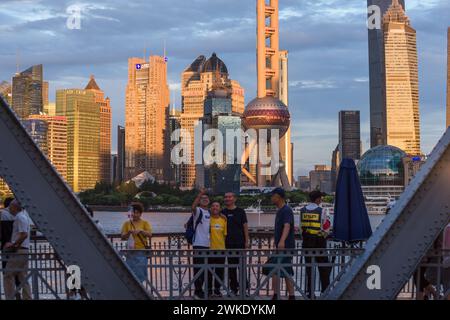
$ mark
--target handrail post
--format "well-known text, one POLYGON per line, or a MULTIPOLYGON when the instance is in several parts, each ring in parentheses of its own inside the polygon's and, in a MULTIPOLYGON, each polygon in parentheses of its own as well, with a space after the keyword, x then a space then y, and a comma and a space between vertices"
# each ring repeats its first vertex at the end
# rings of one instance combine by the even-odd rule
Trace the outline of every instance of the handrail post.
POLYGON ((240 250, 239 253, 239 263, 240 261, 239 270, 239 275, 240 279, 239 284, 240 290, 239 288, 239 293, 241 300, 245 300, 247 290, 246 275, 247 266, 246 265, 246 255, 247 251, 245 250, 240 250))

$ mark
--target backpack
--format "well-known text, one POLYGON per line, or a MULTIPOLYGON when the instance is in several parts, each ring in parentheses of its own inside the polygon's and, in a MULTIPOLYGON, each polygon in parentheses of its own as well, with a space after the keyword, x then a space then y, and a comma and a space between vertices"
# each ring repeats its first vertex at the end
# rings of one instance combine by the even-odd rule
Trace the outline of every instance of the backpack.
POLYGON ((194 243, 196 231, 199 224, 202 223, 203 213, 201 209, 199 215, 199 216, 196 221, 194 227, 194 220, 195 214, 193 213, 188 221, 186 226, 185 237, 188 243, 188 244, 192 245, 194 243))

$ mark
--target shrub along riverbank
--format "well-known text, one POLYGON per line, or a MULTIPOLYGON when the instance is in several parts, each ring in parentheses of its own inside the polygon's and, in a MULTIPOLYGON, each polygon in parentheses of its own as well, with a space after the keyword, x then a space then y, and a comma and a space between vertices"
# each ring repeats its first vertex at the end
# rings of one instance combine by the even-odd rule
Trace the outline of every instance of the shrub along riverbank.
MULTIPOLYGON (((133 183, 124 183, 115 185, 103 183, 98 183, 94 189, 88 190, 80 193, 79 196, 83 204, 91 206, 118 207, 125 207, 133 201, 139 201, 143 203, 146 208, 159 206, 190 207, 196 196, 198 191, 194 190, 188 191, 183 191, 178 188, 163 184, 146 182, 139 188, 133 183)), ((244 207, 255 205, 261 200, 261 206, 271 206, 270 199, 270 195, 266 194, 252 196, 245 195, 237 197, 239 206, 244 207)), ((302 203, 308 201, 307 193, 300 191, 287 192, 287 197, 291 203, 302 203)), ((211 201, 218 201, 223 203, 223 195, 210 195, 211 201)), ((325 197, 325 202, 333 202, 333 197, 325 197)))

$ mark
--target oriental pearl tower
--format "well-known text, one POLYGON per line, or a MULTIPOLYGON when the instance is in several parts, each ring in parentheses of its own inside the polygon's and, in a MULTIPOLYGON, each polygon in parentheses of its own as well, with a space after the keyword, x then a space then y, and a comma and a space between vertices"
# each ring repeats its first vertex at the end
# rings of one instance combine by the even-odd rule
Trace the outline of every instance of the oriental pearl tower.
MULTIPOLYGON (((265 0, 257 0, 257 86, 258 90, 257 97, 248 104, 243 115, 243 124, 246 130, 254 129, 259 133, 261 129, 265 129, 269 132, 273 129, 278 129, 280 140, 279 157, 280 163, 276 165, 279 169, 269 175, 264 174, 263 167, 259 158, 256 167, 256 172, 243 168, 243 173, 259 187, 271 186, 272 187, 281 186, 288 190, 292 187, 287 174, 286 162, 291 162, 290 123, 290 114, 287 106, 287 51, 279 51, 279 33, 278 0, 271 0, 268 5, 265 0), (270 25, 265 24, 269 17, 270 25), (282 102, 280 98, 286 102, 282 102)), ((248 159, 255 145, 249 145, 244 155, 244 164, 248 159)), ((277 149, 269 146, 270 151, 277 149)))

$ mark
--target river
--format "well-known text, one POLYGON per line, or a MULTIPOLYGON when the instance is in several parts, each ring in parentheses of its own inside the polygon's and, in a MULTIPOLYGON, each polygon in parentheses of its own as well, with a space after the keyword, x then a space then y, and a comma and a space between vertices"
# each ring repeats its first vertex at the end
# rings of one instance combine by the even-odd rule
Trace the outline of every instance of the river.
MULTIPOLYGON (((184 232, 184 225, 189 218, 190 213, 181 213, 177 212, 171 213, 144 213, 143 218, 151 223, 154 233, 175 233, 184 232)), ((128 213, 124 212, 95 212, 95 219, 99 221, 105 233, 109 234, 116 233, 120 233, 121 226, 128 218, 128 213)), ((267 227, 273 227, 274 224, 275 214, 261 214, 259 222, 259 215, 255 213, 248 214, 249 226, 250 228, 267 227)), ((380 224, 384 217, 381 215, 369 216, 373 231, 380 224)), ((295 220, 298 226, 300 216, 296 215, 295 220)))

